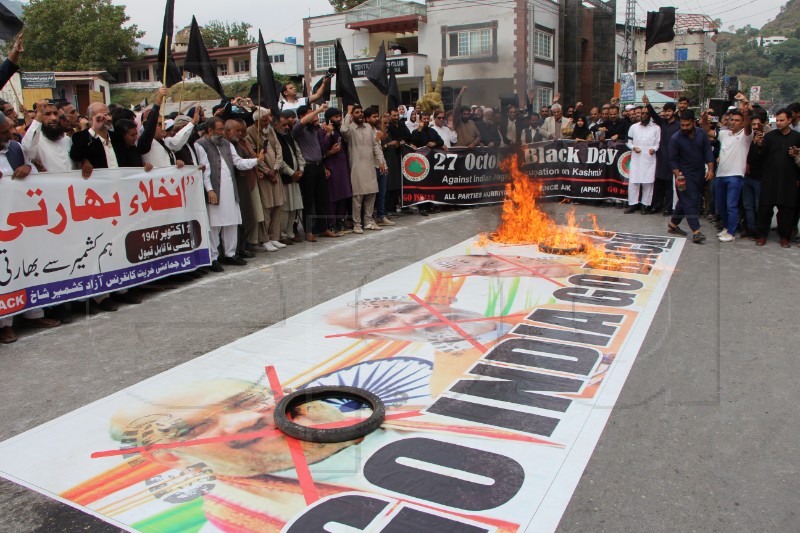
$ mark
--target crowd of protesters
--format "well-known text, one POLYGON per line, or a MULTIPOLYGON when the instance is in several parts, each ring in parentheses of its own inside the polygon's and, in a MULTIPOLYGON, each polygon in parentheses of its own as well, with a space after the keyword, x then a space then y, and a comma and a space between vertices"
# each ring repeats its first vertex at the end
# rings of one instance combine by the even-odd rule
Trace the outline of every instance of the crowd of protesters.
MULTIPOLYGON (((776 206, 780 244, 787 248, 797 232, 800 170, 800 103, 775 113, 776 127, 770 132, 766 112, 738 95, 738 104, 718 118, 708 111, 696 118, 685 97, 656 111, 645 96, 643 106, 621 106, 617 100, 587 108, 582 102, 563 107, 558 94, 550 105, 540 107, 507 105, 501 108, 461 105, 468 87, 461 88, 452 110, 435 109, 432 114, 420 107, 400 106, 383 114, 376 108, 351 105, 339 110, 322 101, 330 83, 329 76, 314 94, 301 98, 292 82, 282 87, 277 115, 243 97, 223 100, 207 114, 198 104, 183 113, 162 114, 166 88, 159 89, 155 103, 143 110, 92 102, 82 117, 71 103, 41 100, 19 117, 12 104, 0 101, 0 173, 22 179, 33 173, 79 170, 87 180, 97 168, 136 167, 148 171, 160 167, 196 165, 203 174, 210 228, 211 266, 172 279, 192 279, 224 270, 225 266, 243 266, 259 252, 276 252, 296 244, 372 232, 396 225, 399 214, 413 212, 401 203, 403 149, 428 147, 438 149, 513 146, 542 141, 612 142, 626 145, 632 152, 628 201, 612 200, 597 204, 626 208, 625 213, 669 215, 668 233, 689 236, 679 225, 686 217, 695 243, 706 240, 700 229, 701 215, 718 224, 720 242, 731 242, 739 231, 764 246, 776 206)), ((68 304, 21 314, 17 323, 30 327, 53 327, 72 320, 73 309, 68 304)), ((89 314, 117 310, 119 304, 141 303, 141 288, 88 299, 79 305, 89 314)), ((19 39, 0 69, 0 86, 17 70, 22 47, 19 39)), ((0 320, 0 343, 16 341, 12 320, 0 320)), ((419 215, 428 216, 441 208, 431 202, 415 206, 419 215)), ((171 282, 149 284, 155 291, 171 282)))

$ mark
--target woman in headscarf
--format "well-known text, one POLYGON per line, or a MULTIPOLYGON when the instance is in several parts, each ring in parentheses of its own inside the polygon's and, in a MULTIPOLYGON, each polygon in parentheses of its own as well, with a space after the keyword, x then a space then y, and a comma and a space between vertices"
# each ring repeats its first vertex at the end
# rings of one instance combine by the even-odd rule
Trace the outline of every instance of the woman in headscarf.
POLYGON ((587 121, 585 115, 578 115, 574 117, 574 123, 575 125, 572 133, 571 138, 575 140, 592 140, 593 137, 591 132, 589 130, 587 121))

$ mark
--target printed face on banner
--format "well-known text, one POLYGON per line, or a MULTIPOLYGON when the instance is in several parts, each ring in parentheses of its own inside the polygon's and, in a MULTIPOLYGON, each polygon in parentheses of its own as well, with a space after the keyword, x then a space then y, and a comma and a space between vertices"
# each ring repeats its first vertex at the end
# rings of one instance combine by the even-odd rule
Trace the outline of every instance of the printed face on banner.
MULTIPOLYGON (((0 474, 132 531, 307 532, 335 523, 359 530, 512 532, 555 530, 641 345, 680 254, 683 241, 659 236, 586 232, 594 244, 649 268, 623 272, 591 267, 587 257, 546 254, 533 245, 514 246, 472 239, 63 417, 0 444, 0 474), (277 430, 274 419, 277 398, 290 391, 328 385, 364 388, 379 396, 386 406, 386 419, 379 429, 357 440, 331 444, 294 441, 277 430)), ((339 427, 366 419, 371 411, 358 401, 336 398, 304 404, 290 413, 296 423, 308 426, 339 427)))

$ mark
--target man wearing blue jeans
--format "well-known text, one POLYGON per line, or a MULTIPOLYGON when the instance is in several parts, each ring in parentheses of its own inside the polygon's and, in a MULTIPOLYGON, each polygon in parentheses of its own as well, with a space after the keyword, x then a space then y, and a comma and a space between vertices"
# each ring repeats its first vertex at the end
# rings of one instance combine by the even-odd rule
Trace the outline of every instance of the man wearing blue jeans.
POLYGON ((750 120, 753 133, 753 141, 748 152, 747 167, 741 194, 747 228, 747 233, 743 233, 743 237, 757 238, 757 209, 760 201, 761 181, 763 170, 763 158, 755 142, 758 138, 762 140, 769 127, 766 123, 766 117, 756 115, 750 120))
POLYGON ((699 219, 704 183, 714 178, 714 160, 713 151, 708 137, 703 129, 696 127, 694 113, 689 109, 680 114, 680 131, 674 134, 670 142, 670 166, 676 181, 678 200, 673 216, 668 225, 668 233, 684 236, 688 234, 678 226, 685 216, 693 233, 692 238, 694 243, 701 244, 706 238, 700 230, 699 219))
MULTIPOLYGON (((753 140, 748 107, 749 103, 742 95, 740 99, 741 110, 733 110, 728 115, 728 129, 720 129, 718 136, 721 147, 720 151, 716 185, 716 206, 724 229, 717 235, 720 242, 734 242, 739 218, 739 201, 746 171, 748 153, 753 140)), ((707 121, 707 112, 702 117, 704 126, 707 121)))

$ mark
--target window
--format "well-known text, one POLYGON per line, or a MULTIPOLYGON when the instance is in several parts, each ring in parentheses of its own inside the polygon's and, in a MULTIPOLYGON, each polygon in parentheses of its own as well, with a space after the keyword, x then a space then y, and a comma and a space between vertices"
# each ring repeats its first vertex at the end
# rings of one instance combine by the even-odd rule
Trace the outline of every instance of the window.
POLYGON ((278 55, 274 55, 270 58, 271 63, 284 63, 285 61, 285 55, 283 54, 276 54, 278 55))
POLYGON ((315 68, 318 70, 330 68, 335 66, 335 46, 321 46, 315 48, 316 59, 315 64, 315 68))
POLYGON ((475 31, 463 31, 457 33, 457 49, 455 55, 459 57, 476 56, 484 56, 492 54, 492 29, 482 29, 475 31))
POLYGON ((225 64, 219 64, 217 68, 218 68, 218 75, 220 76, 224 76, 228 74, 228 67, 227 63, 223 63, 225 64))
POLYGON ((537 87, 534 105, 534 109, 537 113, 543 107, 547 106, 548 107, 552 104, 553 94, 553 89, 549 88, 537 87))
POLYGON ((234 71, 237 72, 249 72, 250 70, 250 64, 249 60, 238 60, 234 62, 234 71))
POLYGON ((546 60, 551 61, 553 60, 553 51, 552 49, 553 35, 544 31, 534 30, 534 53, 535 57, 546 60))
POLYGON ((675 51, 675 61, 687 61, 688 59, 688 49, 686 48, 676 48, 675 51))
POLYGON ((135 76, 137 81, 148 81, 150 80, 149 69, 138 69, 140 70, 136 70, 135 76))

